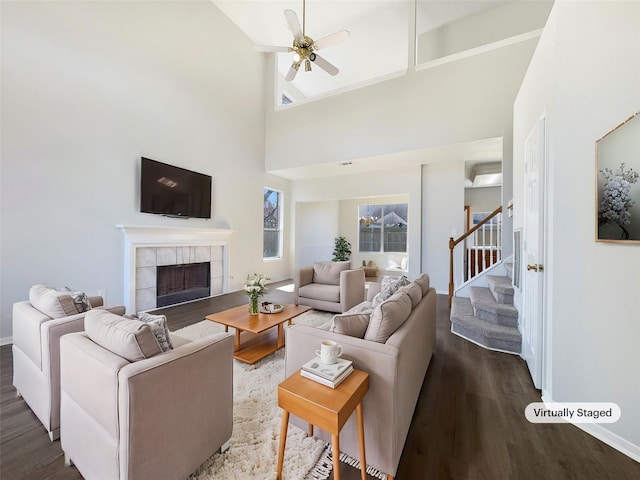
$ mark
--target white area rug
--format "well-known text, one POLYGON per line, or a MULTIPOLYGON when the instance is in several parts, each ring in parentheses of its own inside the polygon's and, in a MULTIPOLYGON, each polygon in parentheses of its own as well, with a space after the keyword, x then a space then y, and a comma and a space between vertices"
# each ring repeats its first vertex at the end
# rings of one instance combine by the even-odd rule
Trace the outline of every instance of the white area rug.
MULTIPOLYGON (((260 480, 276 478, 277 459, 282 410, 277 406, 277 385, 284 380, 284 348, 252 366, 234 360, 234 425, 229 450, 222 454, 215 454, 188 478, 192 480, 260 480)), ((316 465, 327 445, 320 440, 306 436, 305 432, 290 424, 288 431, 283 473, 283 480, 302 480, 308 478, 326 478, 331 470, 317 471, 316 465)), ((224 326, 205 320, 172 333, 193 340, 224 331, 224 326)), ((312 310, 295 318, 292 323, 318 326, 332 318, 332 314, 312 310)))

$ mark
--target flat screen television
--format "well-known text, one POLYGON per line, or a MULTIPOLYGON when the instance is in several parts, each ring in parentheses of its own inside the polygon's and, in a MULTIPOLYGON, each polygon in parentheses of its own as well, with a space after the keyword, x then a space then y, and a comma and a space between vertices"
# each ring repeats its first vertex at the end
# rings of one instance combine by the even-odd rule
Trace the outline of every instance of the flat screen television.
POLYGON ((207 175, 142 157, 141 164, 140 212, 159 214, 175 217, 211 218, 211 205, 212 177, 207 175))

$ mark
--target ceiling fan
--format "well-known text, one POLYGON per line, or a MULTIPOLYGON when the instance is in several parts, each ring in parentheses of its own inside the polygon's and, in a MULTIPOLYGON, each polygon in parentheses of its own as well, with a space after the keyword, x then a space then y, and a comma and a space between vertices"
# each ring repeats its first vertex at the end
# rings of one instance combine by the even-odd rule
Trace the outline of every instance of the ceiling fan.
POLYGON ((293 52, 293 62, 285 78, 288 81, 292 81, 295 77, 302 63, 304 63, 306 72, 312 71, 311 62, 312 62, 334 77, 339 72, 338 68, 316 53, 317 51, 346 40, 350 35, 349 31, 343 30, 324 37, 316 41, 309 37, 305 34, 306 12, 305 0, 303 0, 303 21, 301 26, 297 15, 294 10, 286 9, 284 13, 288 26, 294 38, 292 47, 268 46, 257 46, 253 47, 258 51, 267 52, 293 52))

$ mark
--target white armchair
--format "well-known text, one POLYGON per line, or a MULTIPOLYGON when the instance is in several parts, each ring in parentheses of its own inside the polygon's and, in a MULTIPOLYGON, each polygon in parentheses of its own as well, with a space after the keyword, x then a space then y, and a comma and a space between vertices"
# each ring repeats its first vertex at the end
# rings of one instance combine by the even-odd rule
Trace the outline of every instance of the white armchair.
POLYGON ((214 453, 224 448, 233 433, 233 336, 229 333, 221 333, 191 342, 171 334, 174 349, 160 352, 148 324, 101 312, 92 312, 86 317, 86 332, 65 335, 61 341, 61 444, 67 464, 73 463, 85 479, 135 480, 158 479, 176 480, 186 478, 214 453))
MULTIPOLYGON (((18 393, 28 405, 46 429, 52 442, 59 437, 60 419, 60 363, 59 344, 61 336, 67 333, 82 331, 84 327, 84 319, 86 312, 78 313, 78 308, 70 295, 40 286, 33 286, 30 292, 30 301, 14 303, 12 316, 13 330, 13 383, 18 393)), ((92 307, 100 307, 104 304, 102 297, 88 297, 92 307)), ((125 309, 122 305, 109 309, 115 313, 123 314, 125 309)))
POLYGON ((348 261, 346 262, 324 262, 300 268, 295 273, 295 283, 296 305, 305 305, 326 311, 342 313, 365 300, 365 274, 363 269, 352 270, 348 261))

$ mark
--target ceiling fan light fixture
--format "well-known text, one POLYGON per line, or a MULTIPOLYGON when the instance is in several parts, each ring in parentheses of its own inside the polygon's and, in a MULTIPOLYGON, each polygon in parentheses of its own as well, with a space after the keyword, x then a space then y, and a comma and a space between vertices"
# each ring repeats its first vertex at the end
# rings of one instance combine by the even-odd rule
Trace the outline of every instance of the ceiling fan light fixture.
POLYGON ((293 35, 293 43, 292 47, 275 46, 254 46, 255 49, 262 52, 289 52, 293 54, 293 62, 285 78, 286 81, 293 81, 295 78, 301 64, 304 61, 306 73, 312 71, 311 62, 315 62, 318 67, 333 76, 337 75, 339 70, 324 58, 315 54, 314 51, 323 48, 336 44, 349 38, 350 34, 346 29, 321 38, 317 43, 310 37, 306 35, 306 2, 303 0, 302 25, 295 11, 290 9, 284 10, 284 15, 289 29, 293 35))

